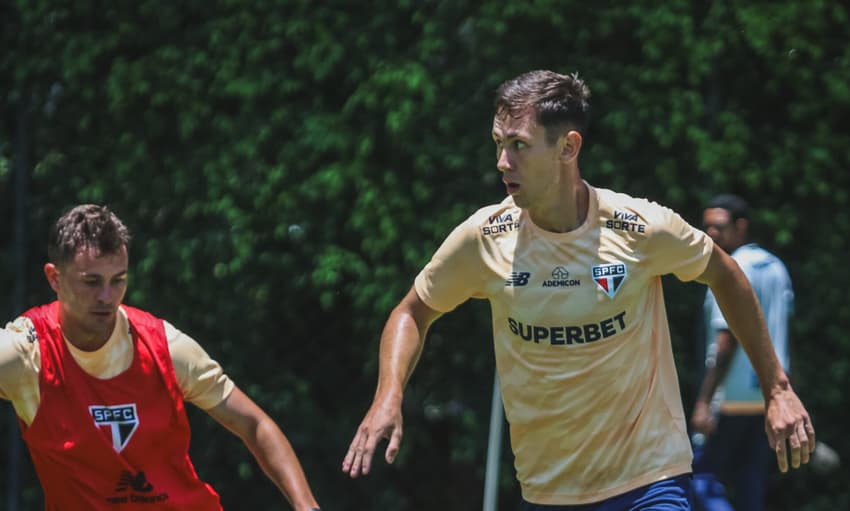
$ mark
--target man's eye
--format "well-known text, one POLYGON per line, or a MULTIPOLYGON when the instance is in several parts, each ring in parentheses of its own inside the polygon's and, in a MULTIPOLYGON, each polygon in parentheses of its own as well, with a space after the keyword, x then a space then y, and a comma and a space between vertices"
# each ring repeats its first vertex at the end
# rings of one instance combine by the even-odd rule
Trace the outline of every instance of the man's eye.
POLYGON ((525 142, 521 141, 515 141, 514 144, 515 149, 519 150, 527 147, 527 145, 525 142))

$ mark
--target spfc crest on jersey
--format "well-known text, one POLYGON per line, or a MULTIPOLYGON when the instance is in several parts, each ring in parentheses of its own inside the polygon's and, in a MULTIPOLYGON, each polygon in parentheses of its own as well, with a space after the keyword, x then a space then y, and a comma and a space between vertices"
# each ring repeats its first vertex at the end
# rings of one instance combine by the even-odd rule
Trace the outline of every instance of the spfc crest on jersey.
POLYGON ((112 440, 113 447, 116 452, 120 452, 124 449, 139 426, 139 420, 135 403, 110 406, 103 406, 95 405, 89 406, 90 413, 94 420, 95 424, 98 428, 106 429, 112 440))
POLYGON ((592 278, 597 285, 609 298, 613 298, 622 286, 627 276, 627 268, 625 264, 620 262, 614 262, 612 263, 592 266, 592 278))

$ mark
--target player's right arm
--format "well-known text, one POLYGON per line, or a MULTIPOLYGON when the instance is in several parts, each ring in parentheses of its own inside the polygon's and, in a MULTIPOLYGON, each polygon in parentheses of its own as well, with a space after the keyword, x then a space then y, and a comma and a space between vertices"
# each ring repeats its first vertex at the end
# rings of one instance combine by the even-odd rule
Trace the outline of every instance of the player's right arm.
MULTIPOLYGON (((486 292, 484 274, 479 248, 478 229, 473 216, 452 231, 416 278, 413 286, 391 313, 385 325, 380 339, 378 384, 372 404, 358 428, 342 463, 342 471, 353 477, 369 473, 373 456, 379 442, 384 439, 390 440, 385 452, 385 460, 391 464, 397 455, 402 437, 402 406, 403 392, 421 354, 428 328, 440 315, 453 309, 471 297, 484 297, 486 292)), ((485 218, 486 212, 479 215, 485 218)))
POLYGON ((421 353, 428 328, 441 314, 424 303, 413 286, 391 313, 386 323, 381 337, 379 356, 379 378, 376 392, 371 406, 357 430, 343 461, 342 470, 353 478, 370 472, 371 462, 379 440, 389 439, 385 455, 386 462, 392 463, 397 455, 402 437, 402 416, 401 409, 404 389, 415 367, 421 353))

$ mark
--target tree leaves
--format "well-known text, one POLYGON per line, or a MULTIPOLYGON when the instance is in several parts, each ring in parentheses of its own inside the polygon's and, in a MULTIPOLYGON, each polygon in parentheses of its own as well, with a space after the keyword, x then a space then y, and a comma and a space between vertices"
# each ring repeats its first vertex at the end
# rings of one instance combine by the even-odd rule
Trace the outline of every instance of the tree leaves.
MULTIPOLYGON (((30 0, 0 4, 0 89, 5 121, 0 140, 0 183, 6 215, 12 214, 11 168, 18 151, 25 151, 32 165, 28 220, 30 303, 51 298, 40 273, 47 227, 63 210, 77 202, 107 202, 133 229, 129 303, 151 309, 192 335, 281 422, 301 455, 325 508, 366 509, 391 501, 396 509, 465 509, 479 504, 492 371, 488 310, 480 303, 465 305, 436 324, 405 402, 408 430, 398 470, 378 464, 371 480, 340 484, 337 466, 374 389, 378 340, 384 319, 449 230, 478 207, 502 199, 490 138, 492 92, 501 81, 535 67, 581 73, 592 89, 594 111, 580 166, 589 182, 662 202, 697 224, 703 201, 716 192, 735 191, 751 200, 756 238, 787 260, 799 298, 793 336, 801 341, 795 372, 818 425, 842 424, 847 406, 840 393, 814 391, 847 384, 850 346, 843 337, 850 316, 841 290, 850 286, 842 261, 850 226, 847 215, 850 142, 844 119, 850 98, 847 8, 835 2, 617 2, 606 6, 577 2, 381 2, 360 6, 292 0, 103 3, 30 0), (17 143, 21 108, 31 115, 25 148, 17 143), (464 412, 428 421, 425 407, 448 409, 448 403, 464 412), (446 477, 463 484, 463 497, 446 496, 446 477)), ((228 508, 265 508, 276 494, 254 469, 249 454, 216 425, 196 414, 194 456, 202 474, 219 489, 228 508)), ((681 377, 688 383, 696 363, 693 335, 701 289, 665 281, 681 377)), ((808 501, 803 472, 776 493, 775 509, 827 510, 835 507, 808 501)), ((502 498, 515 507, 516 485, 505 485, 502 498)), ((850 449, 837 435, 827 437, 841 452, 850 449)), ((846 501, 847 490, 831 486, 825 490, 846 501)))

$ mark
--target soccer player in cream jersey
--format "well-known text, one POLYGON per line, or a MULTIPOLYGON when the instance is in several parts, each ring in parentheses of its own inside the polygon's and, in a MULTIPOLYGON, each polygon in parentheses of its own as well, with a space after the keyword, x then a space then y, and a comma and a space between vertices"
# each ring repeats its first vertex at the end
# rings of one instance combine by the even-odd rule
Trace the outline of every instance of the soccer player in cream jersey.
POLYGON ((492 131, 496 160, 508 195, 501 203, 484 207, 454 229, 415 280, 414 285, 389 316, 381 337, 379 374, 376 394, 344 457, 341 469, 352 477, 368 473, 379 441, 389 439, 384 458, 390 463, 396 458, 402 437, 401 406, 404 388, 417 362, 430 323, 470 298, 488 299, 491 305, 496 361, 525 510, 564 510, 691 509, 687 497, 692 458, 676 375, 662 293, 661 275, 672 273, 682 280, 697 280, 710 286, 736 335, 752 361, 764 390, 768 438, 781 470, 807 462, 815 441, 812 423, 776 357, 752 290, 736 263, 705 234, 687 224, 675 212, 651 202, 591 186, 580 176, 578 160, 587 123, 589 89, 578 76, 535 70, 503 83, 497 91, 492 131))

